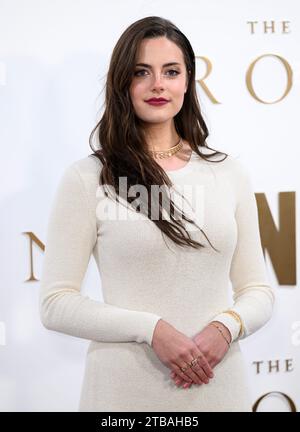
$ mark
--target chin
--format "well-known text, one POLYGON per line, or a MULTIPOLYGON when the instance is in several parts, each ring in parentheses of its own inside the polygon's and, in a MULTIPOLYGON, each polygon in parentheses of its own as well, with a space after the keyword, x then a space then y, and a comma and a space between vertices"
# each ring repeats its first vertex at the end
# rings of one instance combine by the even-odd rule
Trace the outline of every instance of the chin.
POLYGON ((143 121, 146 123, 154 124, 165 123, 169 121, 170 119, 170 117, 165 118, 161 118, 157 117, 158 118, 152 118, 144 119, 143 121))

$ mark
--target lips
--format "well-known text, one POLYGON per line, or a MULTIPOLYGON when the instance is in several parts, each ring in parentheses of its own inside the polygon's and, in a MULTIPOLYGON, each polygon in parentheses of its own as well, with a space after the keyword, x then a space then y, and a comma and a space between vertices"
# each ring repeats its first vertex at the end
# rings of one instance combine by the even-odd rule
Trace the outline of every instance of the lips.
POLYGON ((146 102, 153 102, 151 101, 158 102, 168 102, 168 100, 164 98, 149 98, 151 99, 147 99, 146 102))
POLYGON ((167 102, 169 101, 164 98, 151 98, 145 101, 148 102, 153 102, 151 101, 158 102, 167 102))
POLYGON ((167 104, 169 101, 163 98, 156 98, 158 99, 153 98, 145 101, 147 102, 147 103, 151 105, 158 106, 167 104))

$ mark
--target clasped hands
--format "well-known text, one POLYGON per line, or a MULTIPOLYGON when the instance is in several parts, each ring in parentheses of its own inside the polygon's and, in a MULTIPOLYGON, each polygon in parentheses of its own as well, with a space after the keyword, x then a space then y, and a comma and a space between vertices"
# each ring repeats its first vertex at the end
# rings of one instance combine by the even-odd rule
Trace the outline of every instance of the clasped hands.
POLYGON ((205 327, 191 339, 176 329, 166 321, 160 319, 155 328, 152 341, 152 347, 158 357, 165 365, 171 369, 170 376, 178 387, 189 388, 193 384, 203 385, 203 383, 208 384, 210 379, 214 378, 213 369, 225 356, 229 348, 229 346, 224 337, 230 342, 231 336, 229 331, 226 326, 219 322, 214 322, 222 329, 223 336, 220 331, 214 324, 210 323, 205 327), (189 364, 197 357, 197 362, 191 367, 189 364), (183 373, 181 367, 186 368, 183 373))

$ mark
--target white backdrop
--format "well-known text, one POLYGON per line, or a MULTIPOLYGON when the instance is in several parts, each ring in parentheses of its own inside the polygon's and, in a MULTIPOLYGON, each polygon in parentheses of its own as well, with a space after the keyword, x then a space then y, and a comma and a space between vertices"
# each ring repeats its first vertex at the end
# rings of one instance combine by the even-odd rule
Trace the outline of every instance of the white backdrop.
MULTIPOLYGON (((54 193, 63 171, 70 163, 91 153, 87 138, 98 118, 103 92, 100 96, 112 50, 121 33, 133 22, 145 16, 156 15, 172 20, 188 36, 197 57, 197 79, 204 78, 208 60, 213 67, 205 82, 213 97, 198 83, 197 87, 200 104, 210 132, 208 145, 239 157, 251 172, 255 192, 265 193, 276 227, 280 229, 278 196, 280 192, 299 192, 299 123, 300 73, 299 45, 300 41, 300 4, 292 0, 185 0, 162 1, 114 0, 108 2, 97 0, 0 0, 0 59, 1 225, 0 358, 0 411, 77 411, 88 341, 47 330, 42 326, 38 312, 38 293, 47 223, 54 193), (256 94, 264 103, 252 96, 246 84, 246 72, 259 56, 265 56, 254 67, 252 81, 256 94), (290 92, 279 101, 288 85, 286 68, 276 55, 285 59, 292 71, 290 92)), ((276 291, 277 301, 272 320, 255 334, 240 342, 245 358, 254 405, 260 397, 271 392, 258 406, 257 411, 287 411, 291 409, 289 398, 300 411, 300 307, 300 297, 297 285, 279 285, 270 255, 266 250, 265 260, 270 280, 276 291)), ((81 291, 95 300, 102 300, 100 278, 92 258, 81 291)), ((283 260, 288 250, 280 251, 283 260)), ((296 199, 296 219, 299 212, 296 199)))

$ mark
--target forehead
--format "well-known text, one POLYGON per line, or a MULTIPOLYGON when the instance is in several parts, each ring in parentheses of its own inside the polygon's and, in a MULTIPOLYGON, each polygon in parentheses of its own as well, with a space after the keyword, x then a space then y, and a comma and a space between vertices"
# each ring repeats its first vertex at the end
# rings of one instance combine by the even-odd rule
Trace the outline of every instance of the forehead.
POLYGON ((137 63, 141 62, 156 65, 154 64, 161 65, 170 62, 177 62, 183 64, 184 60, 183 54, 180 47, 176 44, 165 37, 158 37, 160 38, 148 39, 143 39, 140 44, 138 48, 136 57, 137 63))

